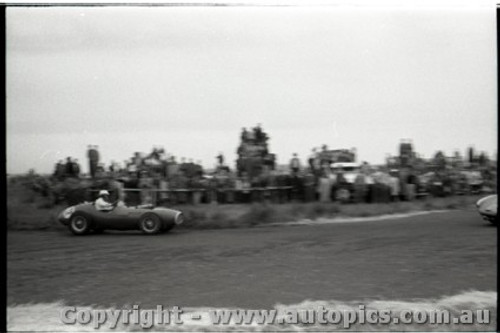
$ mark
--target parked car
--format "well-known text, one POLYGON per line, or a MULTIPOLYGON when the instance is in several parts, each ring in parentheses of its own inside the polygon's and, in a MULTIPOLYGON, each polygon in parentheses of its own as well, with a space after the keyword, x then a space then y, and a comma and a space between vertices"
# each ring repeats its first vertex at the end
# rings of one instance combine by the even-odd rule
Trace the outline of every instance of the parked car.
POLYGON ((468 187, 470 192, 474 194, 476 194, 480 193, 484 182, 483 178, 480 171, 462 171, 462 172, 465 176, 468 187))
POLYGON ((488 221, 491 223, 496 224, 497 218, 497 195, 489 195, 477 201, 476 205, 479 213, 483 218, 483 219, 488 221))
POLYGON ((359 163, 351 162, 337 162, 330 165, 331 169, 334 173, 332 179, 336 180, 336 173, 340 171, 342 173, 346 183, 342 187, 337 189, 335 195, 336 200, 344 202, 348 201, 352 198, 354 191, 354 183, 357 176, 361 171, 361 166, 359 163))
POLYGON ((348 183, 353 184, 357 175, 359 174, 361 169, 361 165, 359 163, 351 162, 338 162, 330 164, 331 170, 335 173, 339 171, 341 171, 342 172, 344 177, 348 183))
POLYGON ((96 209, 93 202, 87 202, 73 206, 67 208, 59 214, 58 219, 63 225, 67 226, 72 233, 76 235, 84 235, 91 231, 100 232, 107 229, 114 230, 140 230, 147 234, 156 234, 161 232, 165 232, 184 222, 184 216, 182 212, 175 210, 162 207, 155 207, 151 205, 133 206, 135 207, 118 206, 110 211, 100 211, 96 209))

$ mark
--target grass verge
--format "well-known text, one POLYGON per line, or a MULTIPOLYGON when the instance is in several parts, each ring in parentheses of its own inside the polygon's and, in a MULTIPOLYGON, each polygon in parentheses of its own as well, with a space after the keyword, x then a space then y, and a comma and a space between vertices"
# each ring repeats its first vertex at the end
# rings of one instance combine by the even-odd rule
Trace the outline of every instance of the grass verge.
POLYGON ((249 205, 220 205, 184 206, 172 207, 183 211, 186 216, 186 223, 178 227, 189 229, 212 229, 249 227, 268 224, 272 223, 298 221, 306 219, 311 220, 323 218, 368 217, 424 211, 462 209, 475 209, 474 203, 482 196, 455 196, 442 198, 428 198, 410 202, 377 203, 371 204, 364 203, 356 204, 322 203, 317 202, 309 203, 298 203, 276 204, 257 203, 249 205))

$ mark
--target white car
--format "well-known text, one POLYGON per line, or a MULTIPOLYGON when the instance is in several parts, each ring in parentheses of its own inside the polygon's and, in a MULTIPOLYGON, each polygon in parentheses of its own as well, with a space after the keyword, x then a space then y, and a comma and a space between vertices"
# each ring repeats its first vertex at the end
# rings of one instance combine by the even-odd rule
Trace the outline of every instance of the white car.
POLYGON ((497 207, 498 201, 496 193, 495 195, 490 195, 481 199, 477 201, 476 206, 480 215, 484 218, 483 219, 488 221, 493 224, 496 224, 497 218, 497 207))
POLYGON ((331 164, 331 168, 333 172, 342 171, 344 177, 349 184, 353 184, 357 176, 360 172, 362 166, 358 163, 352 162, 337 162, 331 164))

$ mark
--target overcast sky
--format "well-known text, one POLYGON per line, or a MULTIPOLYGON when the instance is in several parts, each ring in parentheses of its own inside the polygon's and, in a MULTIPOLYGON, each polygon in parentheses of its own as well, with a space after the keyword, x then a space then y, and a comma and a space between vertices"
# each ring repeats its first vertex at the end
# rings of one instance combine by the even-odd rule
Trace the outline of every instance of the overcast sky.
POLYGON ((229 164, 234 166, 241 128, 261 124, 270 137, 270 150, 277 154, 279 163, 286 163, 294 151, 305 159, 313 147, 326 144, 331 148, 357 148, 360 162, 382 163, 387 153, 396 154, 400 139, 412 138, 416 151, 428 157, 440 149, 450 156, 456 148, 463 152, 470 145, 491 155, 496 154, 497 130, 497 83, 495 6, 438 8, 301 6, 297 7, 113 7, 7 8, 7 173, 19 173, 32 168, 41 173, 52 172, 54 163, 69 156, 79 159, 87 172, 86 148, 88 144, 98 145, 104 162, 122 162, 136 151, 149 152, 153 146, 161 146, 174 155, 202 161, 205 167, 213 167, 218 152, 223 152, 229 164))

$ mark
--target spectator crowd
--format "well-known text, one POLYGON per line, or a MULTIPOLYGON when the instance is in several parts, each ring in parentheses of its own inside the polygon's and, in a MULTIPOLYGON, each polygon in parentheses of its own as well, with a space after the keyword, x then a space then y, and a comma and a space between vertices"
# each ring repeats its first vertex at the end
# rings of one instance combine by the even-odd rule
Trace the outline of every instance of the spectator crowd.
POLYGON ((242 128, 235 170, 226 165, 224 155, 220 152, 216 157, 216 169, 207 173, 199 161, 195 163, 192 159, 181 158, 178 162, 175 156, 167 154, 163 148, 154 147, 149 154, 135 152, 132 157, 121 164, 111 162, 107 169, 101 161, 98 146, 88 146, 89 175, 83 178, 78 160, 68 157, 65 163, 60 161, 56 164, 52 180, 53 185, 66 181, 82 184, 89 190, 85 199, 93 199, 92 193, 104 188, 110 191, 115 198, 119 198, 130 204, 176 204, 272 202, 279 203, 294 201, 311 202, 388 202, 402 200, 413 200, 421 196, 442 196, 493 191, 496 187, 496 165, 483 153, 477 155, 470 151, 465 159, 456 154, 451 160, 439 152, 430 160, 419 159, 408 143, 401 143, 399 156, 388 159, 386 165, 374 166, 367 163, 355 163, 355 149, 329 150, 325 144, 320 148, 313 148, 306 160, 302 161, 297 153, 292 154, 288 165, 277 167, 274 154, 269 153, 268 136, 259 125, 249 130, 242 128))

